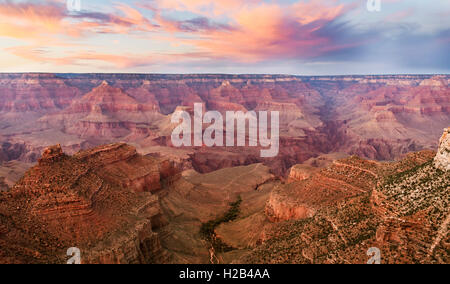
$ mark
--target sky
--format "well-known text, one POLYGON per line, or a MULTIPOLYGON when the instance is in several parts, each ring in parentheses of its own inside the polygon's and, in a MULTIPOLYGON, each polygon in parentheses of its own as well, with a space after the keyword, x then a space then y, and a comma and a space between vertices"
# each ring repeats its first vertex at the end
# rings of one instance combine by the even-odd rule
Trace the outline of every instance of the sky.
POLYGON ((433 73, 450 74, 450 0, 380 0, 379 12, 368 8, 367 2, 376 0, 143 0, 125 0, 119 1, 97 0, 0 0, 0 72, 110 73, 204 73, 326 75, 369 74, 428 74, 433 73), (70 3, 80 1, 80 9, 70 3))

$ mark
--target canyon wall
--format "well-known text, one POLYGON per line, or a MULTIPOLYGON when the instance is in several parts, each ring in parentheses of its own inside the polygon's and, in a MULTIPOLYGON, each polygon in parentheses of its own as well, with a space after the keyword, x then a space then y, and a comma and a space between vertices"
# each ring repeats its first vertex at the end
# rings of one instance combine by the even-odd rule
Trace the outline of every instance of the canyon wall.
POLYGON ((434 161, 434 163, 435 167, 440 169, 444 171, 450 171, 450 128, 447 128, 444 132, 440 141, 438 152, 434 161))
POLYGON ((450 179, 449 172, 440 170, 434 166, 435 151, 423 151, 416 153, 411 153, 401 160, 389 163, 381 163, 359 159, 354 157, 338 161, 307 179, 280 186, 274 189, 266 206, 266 217, 275 224, 267 230, 260 232, 261 244, 232 262, 234 263, 279 264, 350 264, 354 263, 363 264, 369 260, 368 252, 369 248, 378 248, 382 254, 380 260, 382 264, 427 263, 448 263, 450 259, 448 225, 450 221, 449 208, 449 199, 450 179))
MULTIPOLYGON (((335 160, 332 164, 321 169, 313 169, 304 165, 292 168, 290 183, 285 183, 270 172, 269 168, 261 164, 228 168, 204 174, 191 170, 180 172, 175 163, 165 159, 139 155, 134 147, 121 143, 116 143, 81 151, 71 156, 65 154, 60 145, 46 148, 38 162, 8 192, 0 192, 0 263, 63 263, 67 260, 66 251, 68 247, 78 247, 82 251, 82 263, 366 263, 368 249, 375 246, 382 251, 382 263, 448 263, 449 236, 448 232, 450 173, 435 166, 435 160, 448 162, 448 158, 427 150, 409 154, 396 162, 369 161, 356 156, 335 160), (220 219, 237 199, 241 202, 233 211, 236 217, 213 228, 214 242, 200 234, 205 225, 220 219)), ((441 148, 446 139, 447 129, 441 140, 441 148)))
POLYGON ((164 223, 158 197, 154 193, 162 188, 162 184, 176 172, 167 161, 138 155, 135 148, 124 144, 112 144, 77 153, 73 156, 66 155, 59 145, 47 148, 43 153, 37 165, 29 170, 22 179, 7 192, 0 194, 0 242, 2 249, 0 253, 0 263, 64 263, 67 258, 66 249, 73 247, 79 248, 82 253, 82 263, 160 263, 168 261, 169 255, 160 245, 159 235, 152 230, 164 223))
POLYGON ((35 163, 44 149, 51 145, 60 144, 66 153, 73 154, 80 150, 116 142, 126 142, 135 146, 140 153, 176 158, 187 168, 193 168, 201 172, 209 172, 225 167, 264 162, 277 175, 286 176, 292 166, 322 155, 338 152, 378 160, 393 160, 408 152, 435 148, 442 129, 450 125, 450 98, 448 85, 449 75, 434 75, 350 76, 316 77, 276 75, 174 75, 114 74, 0 74, 0 162, 15 161, 35 163), (172 113, 178 109, 192 109, 194 103, 202 103, 205 110, 216 110, 223 113, 229 110, 280 111, 280 153, 276 158, 262 159, 258 150, 250 147, 213 148, 195 147, 176 149, 171 145, 170 136, 174 126, 170 121, 172 113))

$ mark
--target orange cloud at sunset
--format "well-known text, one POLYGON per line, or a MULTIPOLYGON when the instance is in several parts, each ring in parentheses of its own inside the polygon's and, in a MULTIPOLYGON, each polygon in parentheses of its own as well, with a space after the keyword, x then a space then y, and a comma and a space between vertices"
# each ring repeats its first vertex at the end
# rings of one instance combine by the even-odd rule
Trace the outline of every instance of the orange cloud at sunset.
MULTIPOLYGON (((154 0, 128 0, 114 1, 104 0, 82 1, 82 11, 67 11, 66 0, 0 0, 0 46, 4 62, 14 62, 11 57, 19 59, 22 67, 32 66, 30 71, 43 70, 75 71, 80 70, 148 71, 146 67, 158 72, 153 67, 168 71, 175 66, 177 71, 194 66, 200 70, 217 70, 218 66, 240 66, 246 70, 257 65, 270 66, 274 63, 280 65, 292 63, 291 70, 296 62, 315 62, 320 66, 358 60, 367 60, 378 63, 380 59, 380 51, 388 50, 383 46, 390 42, 386 63, 390 64, 399 58, 408 56, 401 48, 404 43, 418 42, 431 45, 440 52, 449 41, 448 32, 450 25, 440 25, 439 15, 445 15, 448 4, 441 4, 442 8, 431 6, 418 7, 422 2, 411 0, 408 8, 403 0, 383 0, 383 12, 378 14, 367 12, 365 3, 352 0, 154 0), (389 57, 399 54, 393 59, 389 57)), ((24 70, 9 66, 4 64, 0 67, 7 70, 24 70)), ((414 58, 425 58, 414 53, 414 58)), ((442 61, 432 61, 443 65, 442 61)))
MULTIPOLYGON (((312 33, 323 25, 326 21, 330 21, 338 17, 344 9, 344 5, 339 5, 334 1, 319 1, 307 3, 300 2, 283 6, 275 4, 257 3, 243 5, 241 1, 233 1, 230 6, 217 4, 220 8, 221 13, 234 12, 228 16, 232 17, 230 29, 212 29, 202 32, 198 38, 185 40, 183 42, 210 53, 217 57, 230 58, 244 62, 259 61, 268 58, 279 56, 289 57, 295 55, 316 55, 320 53, 316 45, 325 45, 328 41, 326 37, 315 37, 312 33)), ((158 17, 159 23, 170 32, 180 32, 177 23, 158 17)), ((163 0, 165 6, 187 9, 188 5, 183 3, 189 1, 173 1, 163 0)), ((205 6, 205 0, 197 0, 190 4, 196 8, 205 6)))
POLYGON ((0 36, 4 37, 25 38, 23 39, 31 38, 36 39, 36 38, 45 34, 64 34, 64 14, 62 8, 52 5, 46 5, 44 9, 41 5, 33 4, 14 4, 9 1, 0 5, 0 36))

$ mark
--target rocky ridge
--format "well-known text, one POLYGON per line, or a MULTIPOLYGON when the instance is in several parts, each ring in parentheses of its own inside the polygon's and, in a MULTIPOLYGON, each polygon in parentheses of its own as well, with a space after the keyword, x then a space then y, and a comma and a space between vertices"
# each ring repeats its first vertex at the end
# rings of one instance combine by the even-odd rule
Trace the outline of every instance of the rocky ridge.
POLYGON ((236 262, 241 263, 365 263, 368 259, 366 252, 371 247, 380 248, 382 255, 382 263, 448 263, 450 259, 449 251, 450 237, 448 233, 450 176, 448 171, 444 171, 434 166, 435 162, 441 156, 429 151, 410 154, 398 162, 384 163, 368 161, 355 157, 338 161, 307 179, 280 186, 272 192, 266 207, 266 214, 271 221, 279 224, 268 231, 264 232, 266 241, 236 262), (294 214, 297 212, 310 212, 307 214, 294 214))
POLYGON ((160 158, 144 157, 138 154, 135 148, 122 143, 99 146, 68 157, 59 145, 47 148, 38 163, 8 192, 0 193, 0 243, 3 249, 0 253, 2 263, 62 263, 66 260, 65 249, 76 246, 81 249, 83 263, 367 263, 367 250, 374 246, 382 251, 382 263, 448 263, 449 259, 449 173, 434 166, 435 153, 431 151, 412 153, 395 162, 368 161, 355 156, 338 160, 323 169, 296 166, 292 171, 292 180, 288 183, 281 182, 262 164, 228 168, 202 175, 190 169, 180 174, 172 162, 160 158), (220 248, 203 239, 199 232, 202 226, 227 212, 229 204, 237 200, 242 200, 235 219, 214 228, 215 240, 221 244, 220 248), (308 175, 301 173, 306 168, 308 175))
POLYGON ((440 143, 437 155, 435 159, 434 160, 434 165, 435 167, 440 169, 443 171, 450 171, 450 128, 447 128, 444 132, 444 133, 440 141, 440 143))
POLYGON ((20 181, 9 191, 0 195, 0 241, 2 248, 0 260, 5 263, 63 263, 66 258, 66 250, 71 247, 77 247, 82 251, 82 263, 156 263, 167 262, 168 254, 160 245, 158 235, 151 230, 164 222, 159 205, 158 198, 153 192, 162 188, 162 183, 176 175, 176 171, 168 162, 138 155, 136 149, 125 144, 112 144, 81 152, 73 156, 65 155, 59 145, 47 148, 36 166, 30 169, 20 181))
POLYGON ((0 87, 3 97, 0 107, 0 162, 17 161, 35 163, 47 145, 61 144, 68 155, 100 145, 116 142, 126 142, 135 146, 141 154, 176 153, 170 143, 170 134, 174 126, 170 122, 170 117, 177 108, 192 108, 193 103, 202 103, 206 110, 216 110, 223 113, 229 110, 267 110, 280 111, 280 154, 274 159, 260 159, 257 150, 250 148, 229 148, 219 147, 206 151, 196 148, 185 149, 180 158, 184 164, 204 173, 214 171, 229 166, 247 165, 258 162, 266 164, 278 175, 285 177, 292 166, 320 156, 339 152, 377 160, 393 160, 409 152, 435 148, 441 129, 450 123, 450 103, 448 93, 448 75, 347 76, 321 77, 270 75, 210 75, 80 74, 0 74, 0 87))

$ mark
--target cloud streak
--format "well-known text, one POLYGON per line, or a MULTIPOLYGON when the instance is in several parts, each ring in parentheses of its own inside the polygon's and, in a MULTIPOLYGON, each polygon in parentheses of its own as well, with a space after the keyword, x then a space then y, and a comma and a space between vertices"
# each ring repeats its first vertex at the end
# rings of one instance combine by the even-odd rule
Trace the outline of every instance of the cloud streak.
MULTIPOLYGON (((165 71, 177 64, 177 71, 184 65, 188 71, 194 65, 208 72, 220 72, 220 66, 235 66, 235 72, 255 69, 264 64, 281 66, 286 65, 285 70, 296 70, 292 65, 316 63, 328 65, 330 70, 339 69, 339 65, 352 69, 351 64, 365 65, 370 73, 381 73, 399 70, 429 70, 444 71, 450 68, 445 50, 449 50, 449 20, 433 25, 433 17, 446 14, 450 8, 445 2, 427 13, 413 0, 407 5, 405 1, 383 1, 386 11, 378 16, 367 12, 359 2, 347 0, 286 0, 280 1, 246 0, 160 0, 146 1, 140 0, 103 3, 96 6, 83 2, 83 10, 79 12, 68 12, 64 0, 49 0, 27 1, 0 0, 0 48, 4 51, 1 56, 9 63, 11 55, 18 58, 25 64, 46 66, 46 70, 67 68, 67 72, 78 72, 80 65, 95 71, 140 72, 155 65, 165 71), (424 56, 424 49, 435 52, 427 58, 417 59, 416 63, 404 59, 419 55, 424 56), (379 65, 380 61, 386 61, 387 70, 371 67, 379 65), (418 42, 422 50, 416 50, 410 46, 418 42)), ((2 65, 2 71, 8 71, 8 66, 2 65)), ((297 73, 302 73, 304 69, 299 68, 297 73)))

